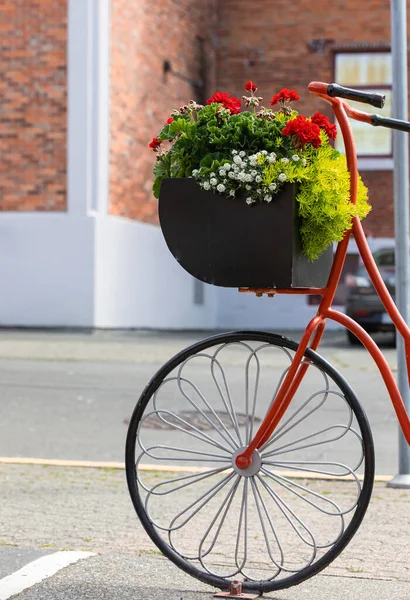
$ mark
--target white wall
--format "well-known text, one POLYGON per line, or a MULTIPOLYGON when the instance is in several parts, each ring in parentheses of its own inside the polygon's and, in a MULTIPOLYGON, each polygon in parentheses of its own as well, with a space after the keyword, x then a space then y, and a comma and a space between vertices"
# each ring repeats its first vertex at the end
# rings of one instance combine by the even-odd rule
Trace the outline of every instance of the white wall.
POLYGON ((93 322, 94 290, 94 228, 92 219, 82 218, 68 218, 66 214, 26 213, 1 213, 0 218, 0 280, 1 284, 0 305, 0 325, 17 326, 90 326, 93 322))
POLYGON ((179 267, 168 252, 158 227, 114 217, 107 215, 109 200, 109 90, 110 0, 68 0, 68 24, 67 197, 67 212, 58 214, 36 213, 0 213, 0 325, 41 326, 203 328, 215 326, 215 290, 206 290, 202 306, 194 304, 194 280, 179 267))
POLYGON ((308 306, 305 296, 280 296, 270 299, 205 285, 203 304, 194 304, 194 280, 178 265, 169 252, 158 227, 107 215, 109 187, 109 62, 110 0, 68 0, 68 133, 67 166, 68 206, 67 213, 0 213, 0 325, 105 327, 110 328, 141 328, 302 329, 316 312, 316 308, 308 306))
MULTIPOLYGON (((298 330, 304 329, 310 320, 317 312, 317 307, 307 305, 307 296, 279 295, 269 299, 267 296, 259 297, 249 293, 240 293, 235 289, 226 289, 218 288, 217 295, 217 322, 218 328, 229 329, 241 329, 298 330)), ((334 328, 334 324, 328 321, 328 328, 334 328)))
POLYGON ((79 217, 65 213, 58 214, 36 213, 0 213, 0 325, 10 326, 131 328, 182 328, 203 329, 215 327, 215 289, 207 286, 204 295, 204 304, 194 305, 193 278, 184 272, 167 250, 160 228, 115 217, 94 215, 79 217))
MULTIPOLYGON (((13 326, 132 328, 197 329, 265 329, 276 330, 304 328, 316 311, 315 307, 308 306, 306 296, 281 296, 256 298, 253 294, 240 293, 235 289, 227 289, 204 285, 204 303, 199 305, 194 304, 194 279, 179 266, 168 250, 158 227, 107 215, 92 214, 80 217, 69 213, 54 214, 40 213, 4 213, 0 214, 0 325, 13 326)), ((372 250, 394 244, 392 239, 372 239, 372 250)))
POLYGON ((201 329, 215 327, 216 299, 215 289, 210 286, 205 287, 203 304, 194 304, 194 279, 184 271, 174 259, 167 248, 159 227, 112 216, 101 216, 96 219, 96 251, 95 323, 97 327, 126 328, 163 328, 178 329, 182 328, 201 329))

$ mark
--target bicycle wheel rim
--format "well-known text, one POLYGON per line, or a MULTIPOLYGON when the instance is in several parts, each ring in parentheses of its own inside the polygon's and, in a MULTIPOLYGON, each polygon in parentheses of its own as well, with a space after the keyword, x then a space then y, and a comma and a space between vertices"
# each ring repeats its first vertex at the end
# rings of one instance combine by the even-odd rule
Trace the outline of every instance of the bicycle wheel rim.
MULTIPOLYGON (((176 566, 197 579, 214 587, 228 590, 230 581, 225 578, 206 573, 183 558, 166 543, 153 526, 144 508, 137 480, 135 450, 138 425, 150 400, 166 377, 180 364, 194 354, 220 344, 227 344, 242 341, 260 342, 280 346, 293 351, 297 350, 298 344, 282 336, 264 332, 245 331, 247 332, 231 332, 210 337, 183 350, 166 363, 154 376, 144 390, 131 418, 126 445, 126 470, 128 486, 134 507, 141 522, 152 541, 176 566)), ((357 530, 365 514, 371 495, 374 476, 374 450, 370 428, 365 414, 351 388, 338 372, 328 362, 315 352, 308 349, 305 353, 306 358, 313 361, 336 383, 354 412, 358 423, 363 443, 365 472, 359 500, 355 509, 354 514, 340 539, 320 558, 313 564, 300 571, 281 580, 263 581, 244 581, 243 586, 244 591, 269 592, 293 586, 315 575, 331 563, 347 545, 357 530)))

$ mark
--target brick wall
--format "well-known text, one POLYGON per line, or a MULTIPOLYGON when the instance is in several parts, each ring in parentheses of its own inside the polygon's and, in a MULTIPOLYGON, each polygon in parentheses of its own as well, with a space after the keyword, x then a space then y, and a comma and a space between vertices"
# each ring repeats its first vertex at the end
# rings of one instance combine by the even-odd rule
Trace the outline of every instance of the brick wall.
MULTIPOLYGON (((337 49, 367 45, 388 44, 390 39, 390 3, 383 0, 343 0, 326 5, 308 0, 271 0, 220 0, 218 14, 220 44, 217 57, 218 88, 241 97, 243 92, 242 84, 250 78, 259 84, 258 93, 267 100, 282 87, 296 88, 301 97, 298 108, 303 114, 311 114, 318 110, 330 116, 329 108, 307 92, 306 87, 311 80, 333 81, 334 53, 337 49), (318 43, 312 40, 323 40, 318 43)), ((393 236, 393 204, 392 172, 362 172, 363 180, 369 187, 369 195, 373 209, 363 225, 375 236, 393 236)))
POLYGON ((220 87, 230 89, 234 93, 242 95, 242 80, 254 79, 259 82, 262 97, 270 98, 272 92, 283 86, 295 88, 300 92, 301 100, 298 105, 302 112, 317 111, 318 101, 306 92, 307 84, 313 80, 331 81, 333 77, 333 54, 335 50, 347 47, 359 47, 365 44, 388 44, 390 37, 390 4, 381 0, 345 0, 331 3, 326 11, 321 3, 304 0, 268 2, 264 0, 220 0, 218 15, 220 45, 218 52, 218 83, 220 87), (317 44, 316 40, 323 40, 323 45, 317 44))
MULTIPOLYGON (((307 84, 312 79, 333 80, 333 51, 351 45, 388 43, 390 34, 390 4, 382 0, 345 0, 332 4, 331 10, 324 11, 321 4, 305 0, 218 0, 199 3, 194 0, 138 0, 112 0, 110 213, 149 222, 156 222, 156 203, 151 192, 154 155, 146 146, 174 108, 196 95, 192 86, 171 74, 163 75, 163 62, 169 60, 174 70, 196 80, 200 77, 201 63, 198 36, 204 38, 205 59, 209 93, 218 89, 241 96, 243 82, 251 78, 259 84, 259 93, 267 99, 282 86, 296 88, 301 95, 299 110, 308 114, 320 109, 329 114, 328 109, 305 92, 307 84), (309 47, 311 40, 324 40, 322 46, 309 47)), ((0 210, 32 211, 39 210, 61 211, 66 209, 66 141, 67 81, 66 54, 67 32, 67 0, 0 0, 0 134, 2 159, 0 163, 0 210)), ((375 237, 393 235, 392 172, 363 172, 362 176, 369 187, 373 210, 364 224, 375 237)))
POLYGON ((148 144, 169 116, 172 109, 184 104, 195 95, 191 85, 172 75, 163 73, 163 61, 169 60, 173 70, 195 80, 199 79, 201 66, 198 36, 205 38, 206 69, 210 87, 214 89, 213 74, 213 34, 216 16, 216 0, 201 2, 194 0, 162 0, 158 2, 150 0, 112 0, 111 49, 111 143, 110 166, 110 213, 152 223, 157 220, 157 203, 151 192, 153 181, 152 168, 155 161, 154 153, 148 148, 148 144))
POLYGON ((369 189, 369 199, 372 206, 372 210, 368 215, 363 222, 363 226, 367 234, 373 237, 394 237, 394 210, 393 187, 393 171, 366 171, 361 173, 363 181, 369 189))
POLYGON ((0 211, 61 211, 66 209, 66 93, 67 1, 62 0, 0 0, 0 136, 1 146, 0 177, 0 211))
MULTIPOLYGON (((260 95, 267 100, 283 86, 297 89, 301 96, 298 109, 306 115, 320 110, 330 116, 330 108, 308 94, 306 88, 310 80, 333 81, 334 51, 352 47, 388 44, 390 36, 390 4, 382 0, 343 0, 324 10, 322 5, 308 0, 271 0, 216 0, 200 3, 190 0, 165 0, 158 4, 149 0, 112 0, 111 117, 110 213, 156 223, 156 202, 151 193, 154 154, 147 152, 147 143, 159 130, 173 108, 193 97, 192 86, 171 75, 163 76, 163 60, 169 60, 175 70, 197 80, 200 69, 196 37, 201 34, 206 40, 206 58, 208 70, 208 92, 223 90, 242 97, 244 81, 251 79, 258 83, 260 95)), ((369 186, 373 209, 366 221, 366 227, 375 236, 393 236, 392 172, 362 172, 365 183, 369 186)))

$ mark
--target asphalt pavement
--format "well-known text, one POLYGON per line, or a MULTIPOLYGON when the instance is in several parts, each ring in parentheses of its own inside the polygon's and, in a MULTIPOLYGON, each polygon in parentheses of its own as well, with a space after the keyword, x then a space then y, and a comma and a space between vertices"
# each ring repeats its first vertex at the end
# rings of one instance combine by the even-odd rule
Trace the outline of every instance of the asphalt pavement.
MULTIPOLYGON (((102 461, 123 461, 124 442, 130 416, 142 390, 160 366, 180 350, 210 334, 206 332, 98 331, 90 333, 72 332, 6 331, 0 334, 0 456, 47 458, 102 461)), ((339 370, 348 381, 358 397, 370 421, 376 448, 376 472, 381 475, 395 475, 398 463, 398 434, 397 421, 386 390, 378 371, 371 358, 362 347, 349 347, 343 332, 328 332, 321 346, 320 353, 339 370)), ((395 350, 387 340, 382 349, 394 372, 396 363, 395 350)), ((297 341, 300 334, 296 332, 283 332, 297 341)), ((237 368, 236 380, 241 380, 244 368, 237 368)))
MULTIPOLYGON (((15 462, 25 458, 106 461, 123 462, 124 443, 129 417, 141 391, 154 372, 176 352, 207 335, 203 332, 120 332, 6 331, 0 334, 0 456, 15 462)), ((0 463, 0 599, 3 579, 37 558, 69 549, 93 554, 15 596, 19 600, 117 600, 151 598, 161 600, 196 600, 211 597, 212 589, 183 573, 160 554, 139 524, 127 492, 124 470, 102 465, 98 468, 0 463)), ((378 480, 375 485, 369 510, 357 534, 347 548, 325 571, 298 586, 267 595, 278 600, 298 600, 304 598, 406 600, 410 597, 410 491, 387 488, 384 481, 378 480)), ((348 379, 367 412, 375 438, 378 475, 392 476, 397 471, 397 427, 395 417, 381 379, 371 359, 363 349, 349 347, 342 332, 331 332, 324 339, 320 352, 348 379)), ((387 339, 382 348, 391 367, 395 371, 395 350, 387 339)), ((339 493, 336 482, 326 481, 326 495, 339 493)), ((288 336, 298 339, 297 331, 288 336)), ((323 483, 317 483, 323 493, 323 483)))

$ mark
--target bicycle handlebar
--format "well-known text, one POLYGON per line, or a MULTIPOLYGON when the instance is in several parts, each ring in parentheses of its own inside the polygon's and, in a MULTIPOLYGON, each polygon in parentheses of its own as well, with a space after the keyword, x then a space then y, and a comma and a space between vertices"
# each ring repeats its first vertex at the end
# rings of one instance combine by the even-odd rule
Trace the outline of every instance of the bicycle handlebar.
POLYGON ((371 92, 366 92, 344 87, 334 83, 328 85, 327 90, 327 95, 331 97, 337 97, 344 98, 348 100, 360 102, 368 104, 378 108, 383 108, 385 101, 385 95, 376 94, 371 92))

